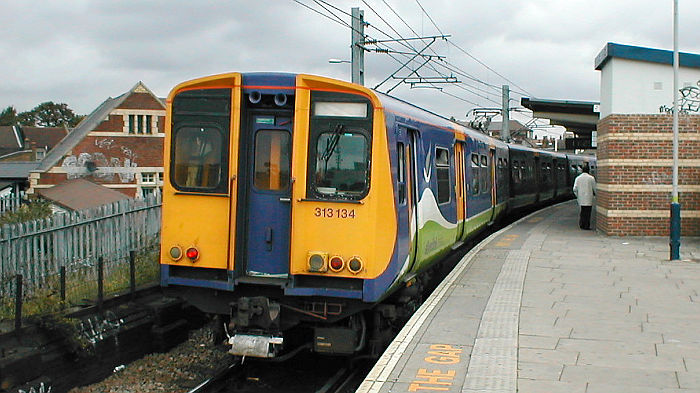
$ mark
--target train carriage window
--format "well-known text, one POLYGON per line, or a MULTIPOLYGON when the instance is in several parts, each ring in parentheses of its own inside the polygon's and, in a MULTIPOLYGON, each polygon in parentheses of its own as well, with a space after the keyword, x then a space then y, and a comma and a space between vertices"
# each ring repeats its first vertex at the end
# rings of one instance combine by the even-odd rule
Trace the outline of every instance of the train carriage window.
POLYGON ((255 187, 261 190, 284 190, 289 186, 291 154, 290 153, 290 133, 280 130, 261 130, 256 133, 255 144, 254 183, 255 187))
POLYGON ((217 126, 184 126, 175 130, 174 141, 173 180, 176 187, 197 190, 197 189, 210 190, 218 187, 222 179, 222 169, 223 153, 222 132, 217 126))
POLYGON ((437 179, 437 197, 439 205, 450 201, 450 179, 449 150, 441 147, 436 147, 435 156, 435 163, 437 179))
POLYGON ((397 173, 398 189, 398 198, 400 204, 405 204, 407 199, 406 192, 406 176, 405 149, 403 143, 399 142, 397 145, 397 153, 398 169, 397 173))
POLYGON ((488 157, 485 155, 481 155, 480 158, 481 170, 480 183, 481 181, 480 190, 483 193, 490 193, 490 172, 488 166, 488 157))
POLYGON ((478 154, 471 154, 471 166, 472 170, 471 187, 472 194, 475 195, 479 194, 480 190, 480 172, 479 158, 478 154))

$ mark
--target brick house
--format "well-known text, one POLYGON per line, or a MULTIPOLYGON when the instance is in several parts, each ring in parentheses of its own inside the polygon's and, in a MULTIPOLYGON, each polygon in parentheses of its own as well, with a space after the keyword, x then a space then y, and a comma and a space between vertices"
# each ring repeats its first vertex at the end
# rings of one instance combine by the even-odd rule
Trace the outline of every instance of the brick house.
POLYGON ((40 161, 44 158, 46 153, 59 143, 70 131, 64 127, 39 127, 17 126, 0 126, 0 162, 21 162, 40 161))
POLYGON ((115 98, 108 98, 52 149, 48 151, 38 167, 29 174, 29 195, 40 189, 49 188, 70 179, 85 179, 119 191, 134 199, 159 192, 162 186, 165 107, 163 100, 154 95, 142 82, 138 82, 131 90, 115 98))
MULTIPOLYGON (((672 187, 673 147, 672 115, 663 109, 673 104, 673 84, 672 51, 654 49, 608 43, 596 59, 596 69, 601 71, 601 85, 600 120, 597 126, 598 131, 597 214, 597 228, 608 235, 627 236, 668 236, 670 229, 670 207, 672 187)), ((683 236, 700 236, 700 114, 697 110, 700 101, 700 58, 699 54, 680 53, 680 87, 687 99, 681 101, 683 113, 679 113, 679 201, 681 205, 681 227, 683 236)))

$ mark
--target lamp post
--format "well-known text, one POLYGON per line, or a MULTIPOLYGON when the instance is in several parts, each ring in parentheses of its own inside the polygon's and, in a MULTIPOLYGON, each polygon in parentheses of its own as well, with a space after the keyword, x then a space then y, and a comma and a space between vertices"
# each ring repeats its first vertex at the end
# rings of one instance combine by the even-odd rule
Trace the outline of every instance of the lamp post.
POLYGON ((328 58, 328 63, 333 64, 340 64, 345 63, 352 64, 352 61, 348 60, 339 59, 335 58, 330 58, 329 60, 328 58))
POLYGON ((674 43, 673 64, 674 75, 673 82, 673 165, 672 180, 672 200, 670 206, 670 260, 676 260, 680 259, 681 218, 680 213, 681 207, 679 202, 678 189, 679 143, 678 117, 679 115, 678 101, 679 89, 679 60, 678 37, 678 0, 674 0, 673 13, 673 39, 674 43))

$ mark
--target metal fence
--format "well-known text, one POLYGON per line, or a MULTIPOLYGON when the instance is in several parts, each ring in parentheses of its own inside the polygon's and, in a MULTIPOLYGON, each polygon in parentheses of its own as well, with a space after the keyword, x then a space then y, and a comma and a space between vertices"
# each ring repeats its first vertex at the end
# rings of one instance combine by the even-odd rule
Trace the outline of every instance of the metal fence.
POLYGON ((7 308, 15 301, 18 284, 21 288, 22 297, 54 297, 74 304, 84 299, 93 299, 97 298, 98 275, 104 275, 105 294, 117 292, 133 285, 129 276, 133 275, 134 257, 129 258, 130 251, 136 251, 136 273, 140 284, 148 281, 157 282, 158 266, 157 258, 161 220, 161 202, 159 196, 152 196, 143 200, 126 200, 92 209, 72 213, 58 214, 46 219, 4 226, 0 227, 0 298, 7 308), (21 284, 17 283, 21 276, 21 284))
POLYGON ((24 192, 20 192, 18 195, 14 193, 0 197, 0 214, 7 212, 12 212, 17 210, 23 203, 26 199, 26 196, 24 192))

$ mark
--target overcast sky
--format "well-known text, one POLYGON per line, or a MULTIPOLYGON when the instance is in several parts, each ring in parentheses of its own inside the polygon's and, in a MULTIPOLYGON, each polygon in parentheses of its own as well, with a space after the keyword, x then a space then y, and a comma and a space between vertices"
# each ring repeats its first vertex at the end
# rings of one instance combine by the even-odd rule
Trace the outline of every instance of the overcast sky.
MULTIPOLYGON (((234 71, 274 71, 310 73, 350 80, 350 64, 328 64, 328 58, 350 59, 350 29, 290 0, 140 1, 87 0, 47 1, 2 1, 0 5, 0 25, 3 32, 0 42, 0 72, 4 77, 0 85, 0 109, 10 105, 23 112, 44 101, 65 102, 79 114, 89 113, 108 97, 120 95, 140 80, 162 98, 177 83, 204 75, 234 71)), ((390 10, 390 6, 420 35, 447 34, 452 45, 440 40, 431 47, 463 75, 455 75, 465 84, 444 86, 444 94, 435 89, 410 89, 401 84, 392 94, 446 116, 462 119, 473 106, 497 107, 501 97, 497 87, 508 83, 514 91, 530 97, 592 101, 599 101, 599 72, 594 70, 594 59, 607 42, 672 50, 673 0, 419 0, 436 25, 437 29, 414 0, 326 0, 346 12, 360 6, 369 25, 364 32, 372 38, 387 39, 386 35, 409 37, 414 33, 390 10), (499 74, 494 73, 461 51, 463 50, 499 74)), ((680 51, 700 54, 700 9, 694 0, 680 0, 680 51)), ((366 53, 366 85, 373 87, 399 67, 399 63, 387 54, 366 53)), ((312 0, 298 0, 327 15, 331 14, 312 0)), ((328 7, 349 25, 350 17, 328 7)), ((419 72, 425 76, 438 75, 426 67, 419 72)), ((391 44, 395 49, 407 51, 399 45, 391 44)), ((382 91, 397 82, 381 86, 382 91)))

